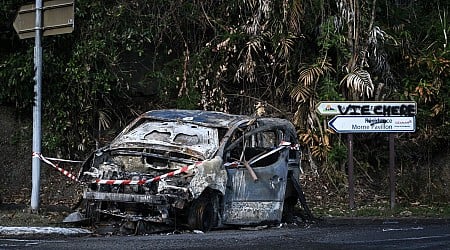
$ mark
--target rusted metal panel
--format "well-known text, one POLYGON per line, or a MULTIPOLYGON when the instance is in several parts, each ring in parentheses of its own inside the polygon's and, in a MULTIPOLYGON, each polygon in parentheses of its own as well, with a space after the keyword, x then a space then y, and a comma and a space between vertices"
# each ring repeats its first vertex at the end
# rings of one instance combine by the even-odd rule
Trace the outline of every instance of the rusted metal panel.
POLYGON ((285 160, 286 152, 280 155, 279 161, 271 165, 263 167, 255 167, 254 170, 259 181, 254 182, 247 169, 243 168, 233 169, 227 169, 229 177, 227 186, 228 186, 225 204, 224 224, 234 224, 240 216, 241 219, 240 224, 268 221, 281 221, 282 211, 282 207, 274 204, 283 203, 285 193, 288 168, 285 160))
POLYGON ((194 124, 185 124, 177 122, 161 121, 148 121, 150 122, 143 123, 117 138, 111 143, 110 148, 143 147, 146 145, 163 149, 189 153, 190 152, 196 152, 206 158, 211 157, 219 145, 217 130, 212 128, 198 126, 194 124))
POLYGON ((149 111, 144 114, 145 117, 154 117, 159 119, 172 120, 178 120, 184 122, 188 122, 200 124, 211 127, 220 127, 227 128, 231 126, 235 122, 241 120, 248 120, 252 118, 244 115, 236 115, 219 112, 212 111, 190 110, 155 110, 153 111, 149 111))
POLYGON ((264 201, 253 202, 243 201, 227 203, 224 210, 224 224, 243 225, 260 224, 258 223, 280 221, 282 215, 283 203, 284 202, 264 201))
POLYGON ((222 158, 218 156, 210 161, 205 161, 199 166, 194 170, 195 175, 189 184, 189 190, 192 195, 194 199, 198 198, 206 188, 210 187, 209 188, 220 191, 223 196, 226 188, 227 178, 227 174, 226 170, 222 167, 222 158))
POLYGON ((132 202, 141 203, 160 204, 164 204, 165 200, 161 196, 153 195, 146 195, 128 194, 122 193, 92 192, 86 191, 83 195, 83 199, 94 200, 108 201, 117 202, 132 202))

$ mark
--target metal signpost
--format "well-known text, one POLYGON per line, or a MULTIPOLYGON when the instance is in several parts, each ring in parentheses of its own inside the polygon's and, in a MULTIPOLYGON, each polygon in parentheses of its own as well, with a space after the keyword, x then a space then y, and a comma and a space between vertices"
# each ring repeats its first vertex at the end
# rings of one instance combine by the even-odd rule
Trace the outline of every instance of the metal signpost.
POLYGON ((348 137, 348 170, 349 192, 349 203, 350 209, 354 209, 354 185, 353 152, 353 133, 381 133, 379 132, 389 133, 389 164, 390 186, 390 200, 391 208, 395 208, 395 156, 394 141, 395 133, 400 132, 415 132, 416 128, 416 121, 415 117, 417 110, 417 104, 414 102, 364 102, 360 101, 350 102, 341 101, 331 102, 321 102, 315 107, 318 113, 325 116, 335 115, 328 123, 329 127, 338 133, 347 133, 348 137))
POLYGON ((34 58, 35 82, 34 88, 35 98, 33 108, 33 138, 32 171, 32 183, 31 206, 31 211, 37 213, 39 209, 40 173, 41 136, 41 102, 42 70, 42 57, 43 53, 41 44, 42 36, 62 34, 72 32, 74 28, 74 5, 73 0, 57 0, 44 2, 41 0, 36 0, 35 4, 26 5, 21 7, 14 21, 13 25, 20 39, 35 38, 34 58))

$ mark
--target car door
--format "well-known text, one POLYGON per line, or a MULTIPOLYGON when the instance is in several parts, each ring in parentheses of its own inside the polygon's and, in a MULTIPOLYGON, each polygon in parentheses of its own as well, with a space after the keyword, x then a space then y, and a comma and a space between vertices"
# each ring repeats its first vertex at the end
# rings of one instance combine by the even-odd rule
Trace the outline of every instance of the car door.
POLYGON ((224 152, 225 164, 228 176, 226 191, 224 201, 224 207, 222 220, 224 224, 257 224, 265 222, 272 222, 281 220, 287 180, 289 151, 287 144, 282 144, 286 138, 286 131, 281 127, 274 125, 261 125, 256 122, 254 124, 246 125, 235 130, 224 152))

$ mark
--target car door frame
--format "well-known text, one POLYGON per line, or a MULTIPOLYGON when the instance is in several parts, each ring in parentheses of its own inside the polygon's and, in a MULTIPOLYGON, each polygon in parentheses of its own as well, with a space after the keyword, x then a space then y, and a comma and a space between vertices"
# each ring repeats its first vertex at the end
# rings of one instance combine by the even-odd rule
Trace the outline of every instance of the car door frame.
POLYGON ((289 149, 285 146, 280 146, 281 142, 288 138, 292 138, 292 134, 288 127, 283 124, 277 124, 273 122, 269 122, 265 124, 263 118, 260 122, 251 120, 246 123, 242 122, 231 131, 228 135, 227 141, 223 150, 223 155, 228 177, 226 192, 223 201, 222 224, 239 224, 243 225, 267 223, 271 223, 277 221, 281 221, 288 177, 289 163, 289 149), (252 149, 252 145, 245 145, 248 140, 260 136, 266 132, 274 133, 276 137, 270 148, 266 148, 266 152, 261 153, 269 157, 277 156, 266 165, 254 163, 245 156, 246 152, 242 153, 240 159, 236 159, 236 152, 233 159, 230 155, 232 150, 239 147, 240 143, 244 151, 252 149), (240 138, 234 135, 242 133, 240 138), (242 139, 242 142, 235 142, 242 139))

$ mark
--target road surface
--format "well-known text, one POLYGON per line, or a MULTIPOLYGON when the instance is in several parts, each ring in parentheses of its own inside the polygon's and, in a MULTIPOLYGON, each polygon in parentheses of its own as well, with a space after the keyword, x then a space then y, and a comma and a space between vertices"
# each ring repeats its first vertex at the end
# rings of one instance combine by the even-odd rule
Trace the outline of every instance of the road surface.
POLYGON ((413 249, 450 249, 450 220, 435 220, 431 221, 425 220, 416 221, 412 220, 366 221, 362 223, 355 223, 354 220, 348 220, 352 223, 341 223, 320 222, 315 224, 298 226, 287 225, 262 229, 256 228, 211 231, 206 233, 199 232, 195 233, 165 234, 156 234, 141 236, 86 236, 74 237, 49 235, 26 237, 0 237, 0 249, 280 249, 284 250, 291 249, 413 249))

